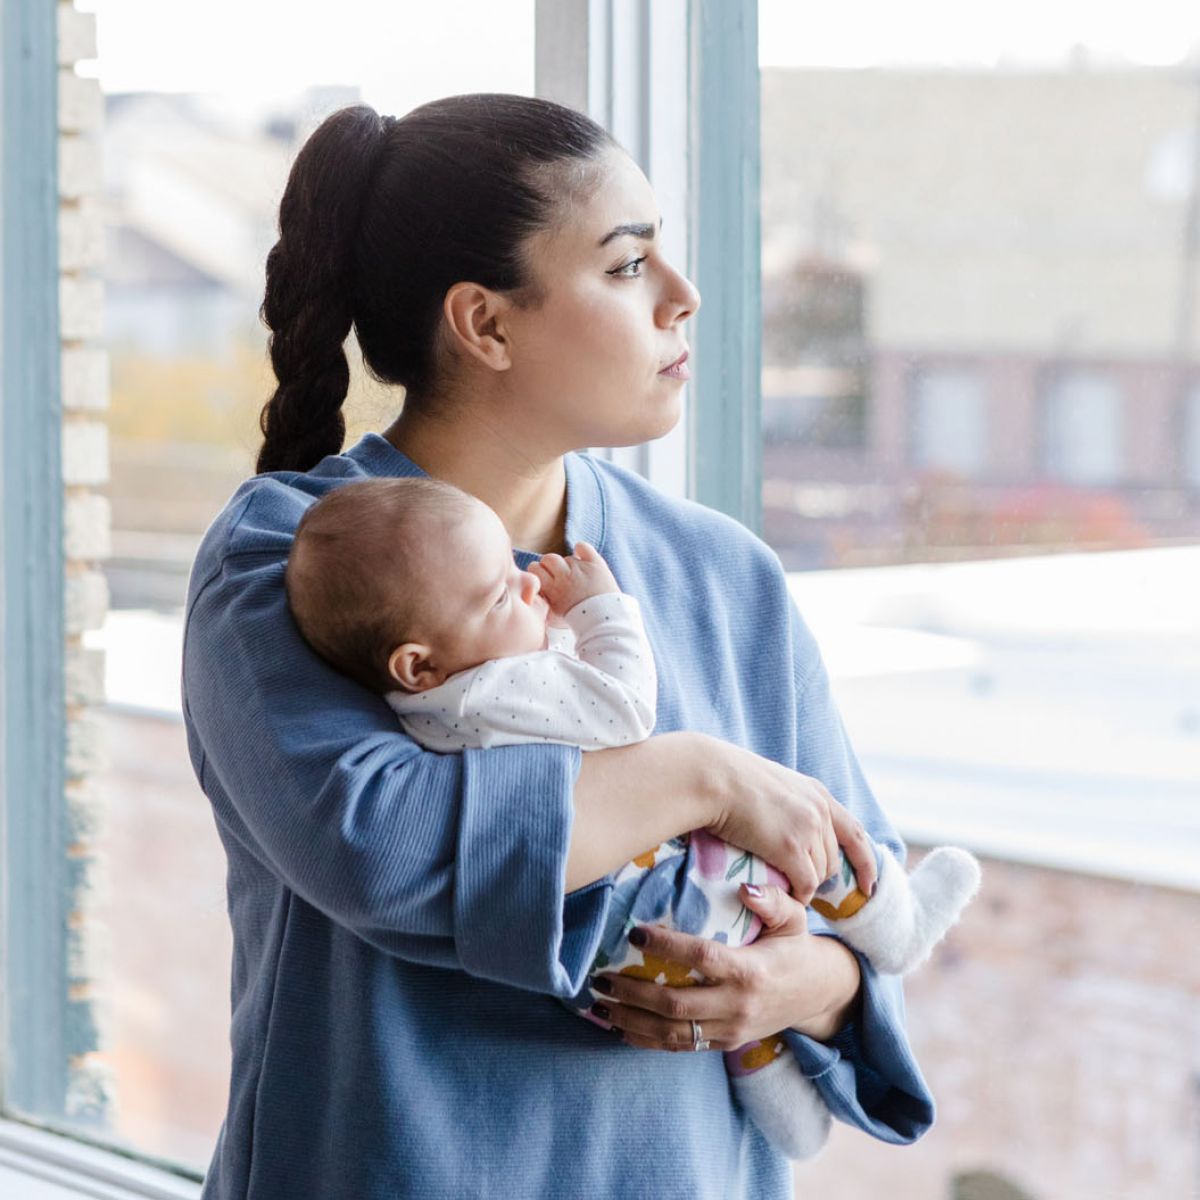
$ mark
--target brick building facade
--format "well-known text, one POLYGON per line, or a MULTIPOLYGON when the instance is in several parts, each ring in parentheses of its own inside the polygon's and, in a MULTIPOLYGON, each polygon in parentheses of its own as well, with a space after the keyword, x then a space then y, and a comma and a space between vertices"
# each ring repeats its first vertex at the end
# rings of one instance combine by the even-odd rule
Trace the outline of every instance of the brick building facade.
POLYGON ((108 481, 108 446, 105 416, 108 405, 108 369, 104 338, 102 266, 104 239, 100 195, 103 184, 100 145, 104 107, 99 82, 76 74, 76 63, 96 57, 95 16, 76 10, 73 0, 60 0, 58 7, 59 238, 63 504, 66 707, 65 769, 70 873, 67 955, 69 1075, 66 1094, 66 1117, 91 1123, 106 1120, 115 1095, 113 1073, 104 1053, 108 1037, 106 995, 110 986, 108 933, 101 915, 107 892, 107 856, 104 844, 106 799, 99 778, 107 760, 100 711, 104 701, 104 653, 84 646, 82 635, 103 625, 108 605, 108 587, 100 566, 110 552, 109 501, 97 491, 108 481))
POLYGON ((1200 922, 1200 895, 1189 892, 985 859, 981 894, 931 961, 906 984, 911 1038, 938 1103, 938 1123, 926 1138, 912 1147, 892 1148, 840 1127, 820 1159, 797 1168, 797 1194, 886 1195, 894 1200, 956 1200, 955 1177, 987 1170, 1009 1181, 1032 1200, 1182 1200, 1200 1195, 1200 960, 1193 947, 1200 922))

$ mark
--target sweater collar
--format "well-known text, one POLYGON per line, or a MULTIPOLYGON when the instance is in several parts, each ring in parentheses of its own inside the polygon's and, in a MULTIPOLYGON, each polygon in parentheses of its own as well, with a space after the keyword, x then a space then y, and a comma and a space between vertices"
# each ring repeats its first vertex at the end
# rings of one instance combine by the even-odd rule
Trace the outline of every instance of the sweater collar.
MULTIPOLYGON (((578 541, 587 541, 604 554, 605 518, 603 493, 594 461, 590 455, 570 451, 564 456, 567 494, 567 515, 565 535, 568 548, 573 549, 578 541)), ((344 452, 345 456, 357 462, 367 474, 376 477, 412 477, 427 476, 426 472, 378 433, 368 432, 352 447, 344 452)), ((523 569, 539 555, 517 548, 516 560, 523 569)))

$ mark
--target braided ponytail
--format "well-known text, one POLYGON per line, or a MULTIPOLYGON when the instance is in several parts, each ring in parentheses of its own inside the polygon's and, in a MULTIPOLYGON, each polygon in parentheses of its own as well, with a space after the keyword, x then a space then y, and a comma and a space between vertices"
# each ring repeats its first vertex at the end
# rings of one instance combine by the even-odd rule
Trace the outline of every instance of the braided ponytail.
POLYGON ((533 307, 541 296, 523 255, 525 240, 554 221, 556 210, 588 180, 590 167, 614 141, 601 126, 582 114, 546 100, 507 94, 468 94, 432 101, 395 120, 362 105, 343 109, 328 117, 302 147, 292 168, 280 207, 279 239, 267 258, 267 287, 260 314, 271 331, 270 353, 278 384, 259 421, 265 439, 257 460, 257 471, 305 471, 341 449, 346 430, 341 410, 350 381, 343 343, 353 326, 368 371, 378 381, 405 388, 405 406, 429 404, 442 379, 435 347, 445 294, 457 281, 470 280, 533 307))
POLYGON ((309 138, 293 165, 280 206, 279 236, 266 261, 266 289, 260 315, 270 330, 269 351, 278 386, 259 416, 264 440, 256 464, 257 471, 308 470, 327 455, 339 453, 346 432, 342 410, 349 384, 349 367, 343 346, 353 324, 352 263, 354 242, 376 161, 385 143, 390 121, 364 105, 333 113, 309 138))

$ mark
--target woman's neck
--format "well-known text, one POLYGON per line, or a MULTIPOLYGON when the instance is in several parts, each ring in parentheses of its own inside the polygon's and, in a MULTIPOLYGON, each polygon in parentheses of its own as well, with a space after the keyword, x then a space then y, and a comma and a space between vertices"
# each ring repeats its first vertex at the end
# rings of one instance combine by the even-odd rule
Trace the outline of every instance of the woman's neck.
POLYGON ((531 456, 523 446, 461 407, 452 420, 424 419, 414 413, 402 414, 382 435, 428 475, 451 483, 483 501, 497 512, 511 537, 515 547, 541 554, 564 551, 566 511, 565 465, 561 453, 544 461, 531 456))

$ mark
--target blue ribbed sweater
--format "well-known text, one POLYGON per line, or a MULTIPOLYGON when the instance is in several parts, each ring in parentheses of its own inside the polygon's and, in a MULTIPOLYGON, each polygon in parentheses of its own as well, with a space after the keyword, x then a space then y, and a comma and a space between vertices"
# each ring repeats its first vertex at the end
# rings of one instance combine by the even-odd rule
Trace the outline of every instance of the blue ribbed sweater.
MULTIPOLYGON (((281 582, 293 529, 311 500, 349 479, 422 473, 377 434, 305 474, 267 474, 245 482, 211 526, 198 553, 189 589, 184 654, 184 712, 193 762, 228 856, 228 908, 233 931, 232 1078, 228 1110, 204 1189, 205 1200, 388 1200, 420 1198, 779 1200, 792 1194, 791 1170, 734 1107, 720 1054, 670 1054, 629 1048, 554 1002, 578 991, 602 930, 609 891, 606 881, 563 895, 578 749, 540 744, 441 754, 425 751, 401 733, 386 703, 328 668, 307 649, 290 619, 281 582)), ((861 775, 834 707, 817 648, 791 602, 777 556, 739 524, 702 506, 666 497, 636 475, 586 455, 567 456, 567 541, 589 540, 606 556, 622 589, 639 598, 659 669, 658 732, 692 728, 726 739, 819 778, 862 819, 875 840, 902 849, 861 775)), ((905 1039, 901 987, 865 964, 861 1021, 827 1045, 791 1034, 792 1047, 838 1117, 891 1142, 911 1141, 930 1126, 933 1104, 905 1039)))

